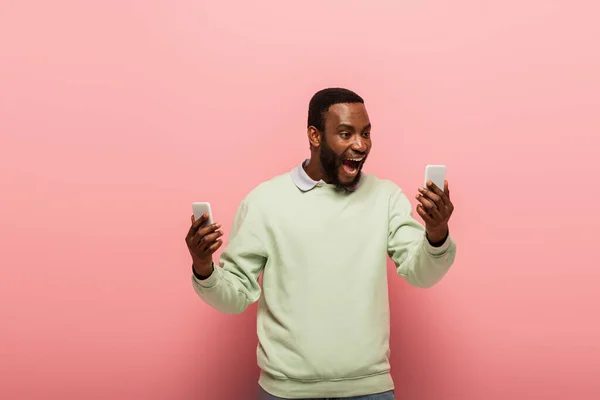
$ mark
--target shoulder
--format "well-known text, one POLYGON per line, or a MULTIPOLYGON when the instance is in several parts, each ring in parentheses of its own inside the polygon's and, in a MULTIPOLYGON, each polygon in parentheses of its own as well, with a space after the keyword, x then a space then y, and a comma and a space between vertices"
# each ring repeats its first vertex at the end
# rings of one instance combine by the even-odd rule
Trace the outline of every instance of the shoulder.
POLYGON ((267 203, 272 199, 281 196, 294 189, 293 181, 289 172, 284 173, 262 182, 253 188, 244 198, 244 202, 255 204, 263 204, 267 203))
POLYGON ((410 213, 412 209, 410 201, 401 187, 392 180, 379 178, 374 175, 366 175, 363 189, 366 196, 374 196, 387 205, 390 210, 398 210, 403 213, 410 213))
POLYGON ((372 174, 366 174, 362 177, 361 186, 366 190, 383 195, 392 196, 397 194, 402 193, 402 189, 398 184, 393 181, 389 179, 380 178, 372 174))

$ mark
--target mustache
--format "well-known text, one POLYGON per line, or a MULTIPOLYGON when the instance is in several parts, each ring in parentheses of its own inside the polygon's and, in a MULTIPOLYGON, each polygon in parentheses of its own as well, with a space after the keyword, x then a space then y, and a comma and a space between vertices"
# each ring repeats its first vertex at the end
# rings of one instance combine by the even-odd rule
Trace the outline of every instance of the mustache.
POLYGON ((347 154, 343 154, 339 157, 346 158, 358 158, 365 157, 367 156, 367 152, 362 152, 352 151, 351 153, 347 154))

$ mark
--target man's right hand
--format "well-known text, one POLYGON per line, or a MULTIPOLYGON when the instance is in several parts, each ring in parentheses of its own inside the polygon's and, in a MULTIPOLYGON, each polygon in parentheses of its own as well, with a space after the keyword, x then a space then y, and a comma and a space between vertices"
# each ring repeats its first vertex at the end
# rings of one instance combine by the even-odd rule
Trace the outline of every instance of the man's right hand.
POLYGON ((222 243, 221 237, 223 233, 218 229, 222 226, 219 224, 214 224, 206 226, 202 226, 208 219, 208 214, 204 214, 197 221, 192 214, 191 219, 192 224, 186 237, 186 243, 193 261, 193 267, 197 274, 206 277, 211 276, 213 263, 212 256, 215 251, 221 247, 222 243))

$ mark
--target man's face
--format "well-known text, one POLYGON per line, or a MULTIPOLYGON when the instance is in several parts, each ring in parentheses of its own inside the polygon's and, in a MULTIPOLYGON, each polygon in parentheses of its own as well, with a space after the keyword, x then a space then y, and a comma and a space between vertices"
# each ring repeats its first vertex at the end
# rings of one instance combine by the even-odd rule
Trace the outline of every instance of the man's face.
POLYGON ((358 103, 344 103, 331 106, 325 117, 325 130, 322 134, 320 149, 320 158, 323 171, 329 182, 339 187, 347 189, 355 185, 360 179, 361 171, 372 145, 370 136, 371 124, 364 104, 358 103))

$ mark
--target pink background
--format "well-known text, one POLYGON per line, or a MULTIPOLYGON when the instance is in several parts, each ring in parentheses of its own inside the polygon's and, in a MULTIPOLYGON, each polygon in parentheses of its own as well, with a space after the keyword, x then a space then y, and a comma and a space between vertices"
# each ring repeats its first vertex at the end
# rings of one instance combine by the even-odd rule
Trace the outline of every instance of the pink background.
POLYGON ((374 148, 366 170, 401 184, 413 202, 426 163, 445 163, 456 210, 450 225, 459 247, 455 266, 441 284, 429 290, 412 289, 390 269, 392 309, 392 365, 399 399, 600 399, 600 333, 598 176, 600 65, 597 1, 348 1, 115 1, 0 2, 0 172, 1 176, 0 399, 252 399, 258 375, 255 358, 255 306, 240 316, 219 315, 195 297, 190 281, 190 259, 184 243, 193 201, 212 201, 216 218, 229 230, 237 203, 257 183, 295 167, 308 153, 305 125, 309 97, 326 86, 347 86, 365 97, 374 128, 374 148))

